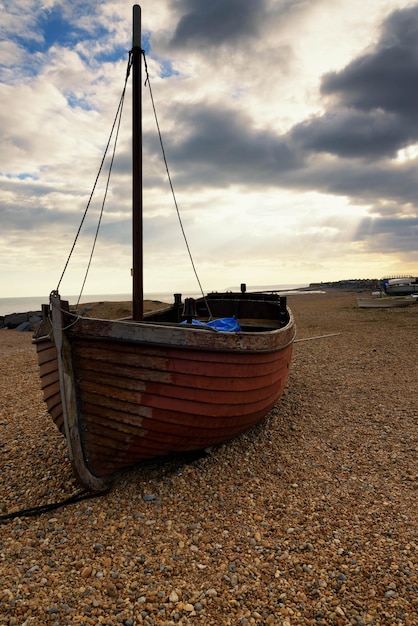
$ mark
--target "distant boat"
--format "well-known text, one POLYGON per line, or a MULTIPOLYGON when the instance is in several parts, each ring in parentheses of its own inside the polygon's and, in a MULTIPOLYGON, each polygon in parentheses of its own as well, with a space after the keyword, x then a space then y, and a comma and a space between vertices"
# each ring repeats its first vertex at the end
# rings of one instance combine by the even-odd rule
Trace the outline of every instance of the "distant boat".
POLYGON ((107 490, 121 471, 144 460, 172 453, 203 449, 236 436, 264 418, 280 397, 288 377, 295 334, 294 320, 284 298, 275 293, 247 293, 243 284, 240 292, 211 293, 196 300, 175 296, 173 305, 158 312, 143 315, 142 260, 142 213, 141 131, 140 126, 141 56, 140 7, 136 5, 133 10, 134 23, 133 46, 130 56, 133 69, 133 319, 119 321, 83 318, 71 312, 56 290, 51 293, 50 302, 43 307, 44 318, 34 337, 44 398, 51 417, 65 437, 75 476, 84 487, 93 491, 107 490))
POLYGON ((396 296, 405 296, 414 294, 418 294, 418 277, 407 276, 409 277, 390 278, 386 278, 382 280, 383 289, 387 295, 396 296))
POLYGON ((357 298, 357 303, 359 308, 392 308, 407 307, 416 304, 417 300, 415 297, 411 296, 398 297, 394 296, 388 296, 380 294, 370 297, 357 298))

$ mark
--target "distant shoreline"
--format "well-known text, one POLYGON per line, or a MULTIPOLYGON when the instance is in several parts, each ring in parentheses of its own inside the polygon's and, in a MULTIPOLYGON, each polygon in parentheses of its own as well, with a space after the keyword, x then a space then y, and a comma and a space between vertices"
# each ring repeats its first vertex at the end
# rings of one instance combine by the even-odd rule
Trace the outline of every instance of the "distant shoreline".
MULTIPOLYGON (((39 312, 43 304, 49 303, 49 295, 41 295, 39 296, 0 298, 0 317, 7 315, 16 314, 24 312, 39 312)), ((123 302, 130 301, 132 297, 130 293, 121 293, 119 294, 89 294, 81 296, 80 300, 80 304, 84 305, 94 302, 123 302)), ((166 302, 170 303, 174 301, 174 292, 146 292, 144 295, 144 300, 166 302)), ((298 289, 300 286, 286 285, 279 285, 270 287, 255 287, 251 286, 248 290, 283 290, 298 289)), ((69 301, 71 306, 75 306, 79 299, 79 295, 69 294, 62 294, 62 299, 69 301)), ((197 290, 193 291, 190 290, 181 292, 184 297, 199 297, 200 295, 197 290)), ((232 289, 222 289, 221 292, 232 290, 232 289)))
MULTIPOLYGON (((288 285, 262 286, 249 286, 247 291, 276 292, 284 295, 291 294, 315 292, 327 290, 372 291, 380 288, 380 281, 376 279, 360 279, 358 280, 349 280, 313 283, 298 286, 288 285)), ((9 315, 30 312, 40 312, 42 304, 49 302, 48 296, 33 296, 35 297, 0 298, 0 318, 9 315)), ((131 294, 89 294, 80 298, 80 305, 103 302, 126 302, 131 300, 131 294)), ((166 302, 171 303, 173 299, 173 293, 169 292, 145 293, 144 300, 166 302)), ((71 306, 75 306, 78 300, 78 295, 62 296, 69 301, 71 306)), ((199 297, 198 291, 186 291, 181 294, 185 297, 199 297)), ((220 290, 220 293, 240 288, 232 287, 227 289, 220 290)))

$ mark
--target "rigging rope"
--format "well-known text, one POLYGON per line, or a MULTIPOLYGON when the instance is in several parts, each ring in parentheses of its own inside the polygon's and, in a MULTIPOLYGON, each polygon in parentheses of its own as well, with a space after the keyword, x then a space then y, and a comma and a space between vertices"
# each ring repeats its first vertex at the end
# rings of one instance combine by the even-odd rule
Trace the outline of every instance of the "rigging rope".
MULTIPOLYGON (((104 152, 97 175, 82 218, 69 254, 55 291, 58 291, 72 256, 78 240, 89 209, 100 177, 113 135, 116 127, 116 131, 114 144, 107 179, 98 222, 89 259, 81 288, 76 305, 78 307, 86 282, 91 265, 101 223, 110 182, 110 177, 112 170, 120 128, 121 121, 128 80, 133 61, 132 49, 129 55, 124 86, 108 140, 104 152)), ((146 75, 145 86, 148 85, 149 92, 155 120, 164 163, 170 188, 174 203, 180 227, 194 274, 198 284, 200 292, 204 301, 209 314, 209 318, 212 319, 212 315, 199 277, 196 268, 184 228, 169 169, 154 100, 150 79, 145 51, 141 50, 144 61, 146 75)))
POLYGON ((132 64, 132 55, 130 51, 128 62, 124 86, 110 133, 95 181, 81 221, 69 254, 55 291, 58 291, 73 253, 90 206, 102 171, 116 125, 117 129, 109 171, 99 219, 95 234, 91 252, 80 293, 78 297, 77 307, 81 298, 91 264, 101 222, 108 190, 110 179, 120 127, 121 119, 126 91, 127 83, 129 77, 132 64))
POLYGON ((160 143, 161 149, 169 184, 177 214, 178 219, 189 257, 199 288, 208 311, 211 319, 212 317, 211 312, 202 287, 195 265, 188 242, 185 232, 180 213, 167 161, 165 150, 155 105, 148 69, 145 51, 142 49, 146 76, 145 85, 148 85, 149 92, 160 143))
MULTIPOLYGON (((97 241, 99 231, 101 223, 108 191, 110 182, 110 178, 113 166, 118 138, 120 129, 121 119, 123 107, 123 101, 122 99, 117 125, 117 127, 114 145, 108 173, 105 190, 103 197, 100 214, 90 255, 89 261, 87 267, 82 285, 76 306, 77 308, 81 298, 88 275, 97 241)), ((123 96, 124 99, 124 93, 123 96)))

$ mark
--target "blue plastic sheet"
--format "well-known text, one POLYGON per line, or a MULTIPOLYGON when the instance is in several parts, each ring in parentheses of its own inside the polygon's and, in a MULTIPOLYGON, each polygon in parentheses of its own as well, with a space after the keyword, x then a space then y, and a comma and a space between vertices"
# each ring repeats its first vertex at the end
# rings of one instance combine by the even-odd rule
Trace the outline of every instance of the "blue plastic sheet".
MULTIPOLYGON (((235 317, 229 317, 227 318, 221 318, 210 321, 206 323, 198 320, 192 320, 192 324, 201 326, 205 327, 209 327, 221 332, 241 332, 241 328, 238 323, 235 317)), ((186 325, 188 322, 183 320, 182 324, 186 325)))

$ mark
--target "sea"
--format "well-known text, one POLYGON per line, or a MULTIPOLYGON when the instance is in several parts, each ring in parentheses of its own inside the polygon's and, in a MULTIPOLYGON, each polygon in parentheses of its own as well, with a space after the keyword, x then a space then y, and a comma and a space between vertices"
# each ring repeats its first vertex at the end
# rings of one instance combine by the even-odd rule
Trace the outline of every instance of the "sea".
MULTIPOLYGON (((14 313, 22 313, 32 311, 40 311, 42 304, 47 304, 49 300, 49 296, 40 296, 9 298, 0 298, 0 317, 14 313)), ((80 303, 86 303, 108 301, 126 301, 131 299, 131 294, 91 294, 81 296, 80 303)), ((297 292, 301 289, 306 289, 309 285, 303 284, 291 285, 255 286, 248 286, 246 291, 278 291, 289 294, 297 292)), ((144 299, 152 300, 170 303, 174 301, 173 292, 145 293, 144 299)), ((62 294, 62 298, 67 300, 72 304, 77 303, 79 296, 62 294)), ((199 297, 201 293, 189 291, 191 292, 182 292, 182 297, 199 297)), ((232 286, 219 291, 240 291, 240 286, 232 286)))

